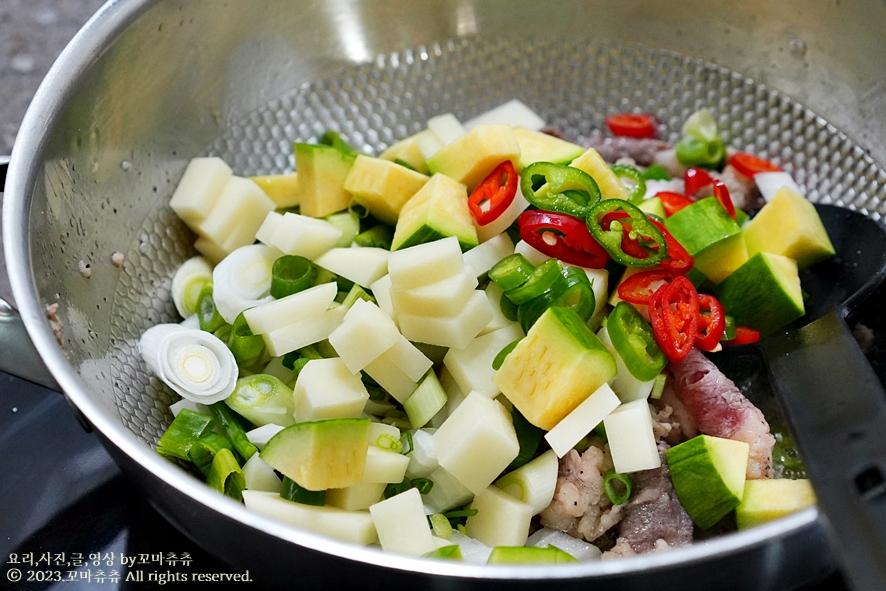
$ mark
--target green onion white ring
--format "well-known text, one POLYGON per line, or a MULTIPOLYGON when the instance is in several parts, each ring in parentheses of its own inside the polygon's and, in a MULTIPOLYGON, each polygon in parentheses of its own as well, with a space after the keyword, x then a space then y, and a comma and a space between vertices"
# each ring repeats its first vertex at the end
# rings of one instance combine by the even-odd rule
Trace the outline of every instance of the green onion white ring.
POLYGON ((197 299, 202 288, 206 283, 212 280, 212 268, 208 261, 202 257, 197 256, 187 260, 177 269, 173 277, 171 290, 175 307, 182 318, 187 318, 196 312, 197 299))
POLYGON ((238 374, 238 368, 233 355, 223 342, 208 332, 183 327, 177 324, 160 324, 146 331, 139 342, 139 349, 150 370, 159 378, 182 397, 197 403, 208 405, 225 399, 233 392, 238 374))
POLYGON ((227 323, 232 324, 242 310, 274 300, 270 295, 273 262, 281 255, 279 250, 260 244, 253 244, 236 249, 216 266, 212 274, 214 299, 218 312, 227 323))

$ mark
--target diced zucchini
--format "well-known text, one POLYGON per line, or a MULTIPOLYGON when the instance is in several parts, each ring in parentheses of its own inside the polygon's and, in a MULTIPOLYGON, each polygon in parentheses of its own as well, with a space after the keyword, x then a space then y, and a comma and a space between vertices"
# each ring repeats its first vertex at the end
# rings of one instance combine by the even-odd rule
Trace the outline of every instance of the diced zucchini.
POLYGON ((621 402, 610 386, 604 382, 599 388, 545 434, 545 438, 558 457, 563 457, 584 437, 618 407, 621 402))
POLYGON ((427 162, 429 170, 433 173, 441 173, 473 190, 497 165, 506 160, 519 161, 520 147, 512 127, 505 125, 478 125, 465 135, 460 137, 437 151, 427 162))
POLYGON ((438 240, 450 236, 456 236, 464 251, 479 244, 472 216, 467 205, 467 190, 465 186, 442 174, 436 174, 402 206, 396 225, 392 245, 392 251, 438 240))
POLYGON ((741 502, 736 509, 736 521, 739 529, 744 529, 773 520, 816 504, 816 496, 809 480, 803 479, 757 479, 745 481, 741 502))
POLYGON ((488 560, 488 564, 541 564, 578 562, 576 558, 555 546, 551 545, 546 547, 506 546, 498 546, 493 549, 488 560))
POLYGON ((350 418, 321 420, 297 423, 282 430, 273 437, 261 452, 261 458, 276 470, 287 476, 304 488, 315 491, 352 486, 363 481, 368 446, 367 437, 369 418, 350 418))
POLYGON ((434 134, 429 130, 425 129, 417 134, 408 137, 394 144, 385 150, 380 154, 380 158, 394 162, 399 160, 407 164, 420 173, 427 174, 428 172, 424 157, 419 146, 419 142, 422 137, 434 134))
POLYGON ((355 201, 363 206, 379 220, 392 225, 396 224, 403 206, 428 180, 427 176, 390 161, 358 154, 344 181, 344 189, 352 194, 355 201))
POLYGON ((331 146, 297 143, 294 145, 295 165, 299 176, 298 185, 300 212, 304 216, 319 218, 347 208, 350 202, 351 196, 344 188, 344 181, 355 159, 355 155, 347 154, 331 146))

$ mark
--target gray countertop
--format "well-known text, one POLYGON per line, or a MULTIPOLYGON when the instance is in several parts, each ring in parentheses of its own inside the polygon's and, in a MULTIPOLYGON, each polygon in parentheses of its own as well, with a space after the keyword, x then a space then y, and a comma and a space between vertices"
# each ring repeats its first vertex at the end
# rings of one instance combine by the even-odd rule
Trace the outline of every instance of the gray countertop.
MULTIPOLYGON (((0 156, 9 154, 25 112, 40 83, 57 57, 80 28, 103 4, 105 0, 1 0, 0 5, 0 156)), ((0 234, 0 298, 11 299, 2 251, 2 234, 0 234)))

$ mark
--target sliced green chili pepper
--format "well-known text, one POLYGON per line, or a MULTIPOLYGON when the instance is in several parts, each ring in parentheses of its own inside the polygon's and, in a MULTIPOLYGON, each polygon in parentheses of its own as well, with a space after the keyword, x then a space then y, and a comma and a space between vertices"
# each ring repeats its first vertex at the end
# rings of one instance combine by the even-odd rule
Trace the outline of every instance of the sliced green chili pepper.
POLYGON ((493 281, 506 292, 520 286, 531 277, 535 267, 521 254, 515 253, 504 258, 494 265, 488 272, 489 279, 493 281))
POLYGON ((613 469, 609 469, 604 477, 603 488, 607 497, 613 505, 619 505, 627 502, 630 498, 632 490, 632 482, 630 478, 627 474, 616 473, 613 469))
POLYGON ((641 175, 644 180, 671 180, 671 177, 662 165, 658 164, 652 164, 643 171, 642 171, 641 175))
POLYGON ((302 256, 284 255, 274 261, 272 268, 272 279, 270 295, 277 299, 302 291, 310 287, 317 273, 317 269, 311 261, 302 256))
POLYGON ((639 204, 645 195, 646 191, 646 184, 642 175, 638 169, 628 164, 613 164, 610 168, 628 192, 630 198, 629 201, 634 204, 639 204))
POLYGON ((518 306, 515 304, 508 298, 502 295, 500 302, 500 309, 504 317, 509 320, 514 321, 518 321, 518 306))
POLYGON ((651 325, 646 321, 633 305, 626 302, 619 302, 608 318, 607 329, 610 338, 615 349, 621 357, 630 373, 639 380, 646 382, 656 378, 666 366, 668 361, 656 343, 654 337, 651 325))
POLYGON ((547 260, 536 268, 524 283, 515 288, 505 291, 505 297, 509 298, 512 302, 518 305, 525 303, 542 294, 553 287, 557 282, 565 284, 565 280, 561 272, 558 260, 553 258, 547 260))
POLYGON ((517 311, 517 321, 520 323, 524 333, 528 333, 529 330, 546 310, 552 306, 559 295, 563 293, 566 288, 565 282, 555 282, 555 284, 543 293, 527 302, 519 305, 517 311))
POLYGON ((492 363, 492 367, 495 371, 499 370, 505 359, 514 349, 524 337, 520 337, 507 345, 497 354, 492 363))
POLYGON ((208 282, 202 288, 198 296, 197 303, 197 312, 200 329, 209 332, 213 333, 226 324, 224 318, 220 315, 214 302, 212 282, 208 282))
POLYGON ((584 219, 590 208, 601 199, 600 189, 593 177, 579 169, 564 165, 547 162, 537 162, 525 168, 521 176, 521 188, 524 198, 539 209, 569 214, 584 219))
POLYGON ((590 280, 584 270, 578 267, 568 267, 562 271, 567 283, 567 288, 557 296, 552 305, 573 309, 584 322, 588 321, 596 308, 596 300, 590 280))
POLYGON ((233 354, 238 364, 244 365, 248 365, 257 360, 262 353, 265 346, 263 338, 259 335, 254 335, 251 330, 242 311, 237 317, 231 326, 231 330, 227 340, 227 345, 233 354))
POLYGON ((586 221, 590 233, 606 250, 617 263, 628 266, 651 267, 661 262, 667 255, 667 244, 665 236, 649 219, 644 212, 629 202, 619 199, 606 199, 592 206, 586 221))

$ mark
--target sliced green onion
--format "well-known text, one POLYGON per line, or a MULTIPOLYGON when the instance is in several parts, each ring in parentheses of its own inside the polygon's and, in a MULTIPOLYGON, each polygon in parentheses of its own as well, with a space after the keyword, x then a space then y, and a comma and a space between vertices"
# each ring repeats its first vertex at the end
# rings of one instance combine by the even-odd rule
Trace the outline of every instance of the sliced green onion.
POLYGON ((506 492, 515 498, 531 506, 533 514, 539 514, 550 505, 556 488, 559 463, 556 453, 550 449, 517 469, 509 472, 495 481, 494 486, 506 492))
POLYGON ((628 164, 613 164, 610 168, 628 192, 630 202, 634 204, 639 204, 645 195, 646 191, 646 186, 644 178, 637 168, 628 164))
POLYGON ((376 303, 375 298, 363 289, 363 288, 355 283, 342 302, 342 306, 344 306, 346 310, 349 310, 358 299, 373 303, 376 303))
POLYGON ((412 488, 411 480, 405 476, 402 482, 388 484, 385 489, 383 494, 385 499, 388 499, 412 488))
POLYGON ((365 231, 360 233, 355 237, 354 242, 358 245, 364 247, 370 247, 381 248, 387 250, 391 249, 394 233, 392 227, 381 223, 365 231))
POLYGON ((416 478, 411 480, 412 487, 417 488, 421 495, 426 495, 430 493, 434 485, 433 481, 426 478, 416 478))
POLYGON ((234 391, 225 401, 230 408, 251 422, 254 426, 262 426, 268 424, 274 424, 284 427, 295 423, 293 416, 295 409, 293 390, 279 379, 269 374, 255 374, 238 379, 234 391))
POLYGON ((316 491, 312 491, 304 488, 288 477, 284 476, 280 496, 287 500, 307 505, 320 506, 324 505, 326 500, 326 490, 316 491))
POLYGON ((336 282, 337 276, 333 273, 321 267, 316 267, 317 271, 311 286, 315 286, 327 283, 336 282))
POLYGON ((632 487, 632 482, 630 478, 627 474, 620 474, 615 472, 611 467, 605 475, 603 485, 604 493, 613 505, 620 505, 628 501, 631 495, 632 487))
POLYGON ((204 285, 212 281, 212 268, 208 261, 202 257, 198 256, 187 260, 178 268, 173 276, 171 290, 175 307, 182 318, 187 318, 196 312, 198 300, 204 285))
POLYGON ((381 434, 374 444, 381 449, 397 453, 401 453, 403 450, 403 445, 400 439, 389 434, 381 434))
POLYGON ((245 488, 245 477, 239 464, 230 449, 222 448, 215 455, 206 478, 207 484, 216 490, 238 501, 242 501, 242 492, 245 488))
POLYGON ((456 510, 443 513, 444 517, 450 520, 473 516, 477 515, 478 511, 477 509, 463 509, 461 510, 456 510))
POLYGON ((722 140, 718 140, 707 142, 695 137, 684 137, 676 144, 676 155, 679 162, 685 166, 696 166, 708 168, 717 168, 722 162, 725 156, 725 146, 722 140))
POLYGON ((189 451, 188 456, 191 462, 195 464, 204 475, 208 475, 214 458, 221 449, 233 450, 231 442, 225 437, 217 433, 210 431, 201 436, 194 444, 189 451))
POLYGON ((653 388, 650 394, 650 399, 660 399, 662 395, 666 382, 667 378, 666 374, 659 374, 654 380, 653 388))
POLYGON ((516 253, 504 258, 494 265, 488 272, 488 277, 506 292, 514 289, 524 284, 532 275, 535 268, 523 255, 516 253))
POLYGON ((228 338, 227 344, 238 364, 248 366, 255 362, 261 355, 265 348, 265 344, 262 336, 253 334, 242 311, 237 317, 232 325, 230 334, 228 338))
POLYGON ((529 422, 515 407, 512 411, 512 420, 519 444, 519 451, 517 456, 510 464, 507 468, 507 471, 512 471, 517 469, 529 462, 534 457, 542 438, 544 434, 543 430, 529 422))
POLYGON ((319 139, 320 144, 332 147, 347 155, 356 155, 360 153, 356 150, 336 132, 332 130, 327 130, 319 139))
POLYGON ((682 131, 683 135, 697 138, 707 142, 713 141, 719 137, 715 118, 709 109, 703 108, 694 112, 687 118, 682 127, 682 131))
POLYGON ((407 430, 401 436, 402 454, 407 455, 411 453, 415 448, 413 440, 413 436, 411 432, 407 430))
POLYGON ((435 536, 442 539, 450 539, 454 531, 452 526, 447 518, 442 513, 434 513, 428 517, 431 527, 435 536))
POLYGON ((424 376, 416 389, 402 404, 412 428, 417 429, 421 428, 437 414, 447 403, 448 397, 432 367, 424 376))
POLYGON ((238 370, 234 356, 225 344, 215 336, 199 329, 189 329, 176 324, 159 324, 145 331, 139 341, 139 350, 147 365, 154 374, 181 396, 191 401, 208 405, 226 398, 233 391, 236 381, 238 370))
POLYGON ((342 235, 334 247, 345 248, 350 247, 360 230, 360 219, 356 212, 349 210, 329 215, 323 218, 337 228, 342 230, 342 235))
POLYGON ((157 450, 162 456, 173 457, 188 461, 191 448, 203 435, 212 430, 213 417, 193 411, 183 407, 158 441, 157 450))
POLYGON ((213 271, 214 299, 219 313, 228 323, 232 323, 243 310, 274 300, 270 295, 273 262, 278 258, 279 251, 262 244, 253 244, 235 249, 218 264, 213 271))
POLYGON ((210 406, 213 416, 231 442, 234 448, 243 459, 247 460, 258 451, 258 448, 248 440, 244 429, 234 413, 224 402, 218 402, 210 406))
POLYGON ((216 332, 221 327, 226 325, 225 321, 218 312, 213 297, 213 283, 210 281, 202 286, 199 296, 198 294, 196 311, 201 330, 212 333, 216 332))
POLYGON ((272 275, 270 295, 276 299, 280 299, 311 287, 317 272, 317 267, 309 260, 303 256, 284 255, 275 260, 272 267, 272 275))

